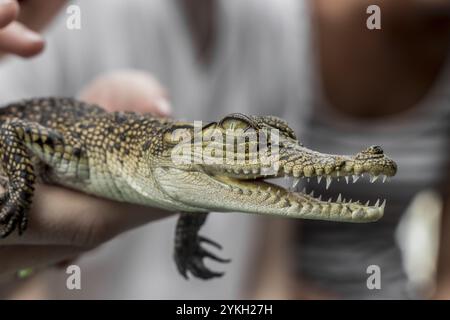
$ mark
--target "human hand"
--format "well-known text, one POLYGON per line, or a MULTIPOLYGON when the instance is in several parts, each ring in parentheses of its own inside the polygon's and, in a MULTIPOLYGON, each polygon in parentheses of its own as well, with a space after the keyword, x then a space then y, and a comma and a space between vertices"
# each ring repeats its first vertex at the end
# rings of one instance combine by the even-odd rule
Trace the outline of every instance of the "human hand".
POLYGON ((41 30, 56 14, 59 10, 66 2, 65 0, 49 0, 45 1, 33 0, 24 0, 20 1, 14 0, 0 0, 0 57, 7 53, 14 54, 24 57, 31 57, 41 52, 44 47, 44 41, 42 37, 36 30, 41 30))

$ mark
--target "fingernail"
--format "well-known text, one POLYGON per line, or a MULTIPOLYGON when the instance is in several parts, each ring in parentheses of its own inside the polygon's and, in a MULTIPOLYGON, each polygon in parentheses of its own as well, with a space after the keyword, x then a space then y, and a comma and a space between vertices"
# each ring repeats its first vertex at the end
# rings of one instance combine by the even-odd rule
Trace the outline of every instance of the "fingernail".
POLYGON ((172 108, 170 103, 167 99, 163 98, 161 98, 155 101, 156 108, 157 107, 159 112, 164 115, 170 115, 172 112, 172 108))

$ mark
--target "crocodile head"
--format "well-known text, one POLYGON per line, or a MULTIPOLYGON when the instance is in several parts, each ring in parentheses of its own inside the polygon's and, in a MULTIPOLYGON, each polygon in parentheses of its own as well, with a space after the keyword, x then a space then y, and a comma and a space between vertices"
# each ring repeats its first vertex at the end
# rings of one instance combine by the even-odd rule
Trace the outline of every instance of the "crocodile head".
POLYGON ((383 182, 388 177, 395 176, 397 169, 395 162, 386 156, 380 146, 372 146, 354 155, 335 155, 322 153, 306 148, 298 141, 294 132, 284 120, 271 116, 248 116, 241 114, 231 114, 219 121, 202 126, 195 123, 176 123, 167 130, 163 139, 163 159, 154 172, 155 178, 161 188, 181 210, 198 211, 235 211, 313 219, 356 222, 366 222, 378 220, 384 214, 385 202, 378 201, 374 204, 342 201, 341 196, 334 200, 325 201, 318 197, 268 182, 271 178, 292 177, 295 186, 301 178, 309 179, 313 178, 329 186, 332 180, 341 178, 353 183, 364 175, 369 176, 372 182, 380 178, 383 182))

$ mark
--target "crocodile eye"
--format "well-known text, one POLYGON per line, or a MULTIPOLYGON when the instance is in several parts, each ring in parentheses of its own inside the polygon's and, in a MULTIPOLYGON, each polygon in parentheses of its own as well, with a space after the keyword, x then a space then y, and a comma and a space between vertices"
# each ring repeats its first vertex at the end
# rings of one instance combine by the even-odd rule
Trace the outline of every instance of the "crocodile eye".
POLYGON ((222 119, 219 123, 220 126, 226 130, 228 129, 231 130, 235 130, 240 129, 245 131, 246 130, 250 128, 257 129, 258 129, 258 125, 254 120, 247 116, 242 114, 236 113, 235 114, 231 114, 222 119))

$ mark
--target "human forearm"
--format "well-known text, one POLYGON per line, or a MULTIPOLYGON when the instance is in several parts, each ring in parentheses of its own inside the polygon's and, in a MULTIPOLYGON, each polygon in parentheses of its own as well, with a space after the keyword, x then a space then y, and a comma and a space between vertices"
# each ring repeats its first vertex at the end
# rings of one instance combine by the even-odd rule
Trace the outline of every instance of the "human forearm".
POLYGON ((65 259, 72 258, 105 242, 117 235, 133 228, 161 218, 166 217, 173 214, 162 210, 116 202, 87 195, 73 191, 52 186, 38 186, 36 190, 30 222, 28 231, 19 237, 16 233, 2 240, 0 248, 0 261, 5 261, 0 266, 0 280, 11 278, 17 270, 30 267, 38 269, 47 267, 65 259))

